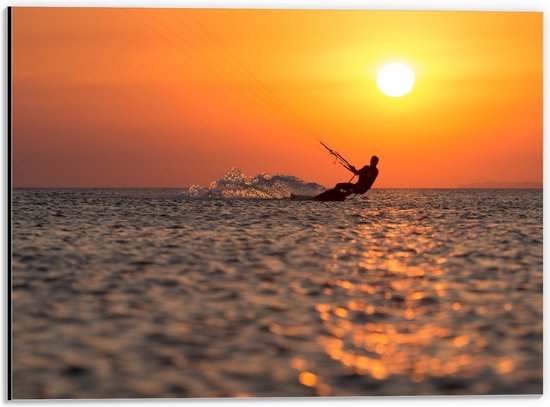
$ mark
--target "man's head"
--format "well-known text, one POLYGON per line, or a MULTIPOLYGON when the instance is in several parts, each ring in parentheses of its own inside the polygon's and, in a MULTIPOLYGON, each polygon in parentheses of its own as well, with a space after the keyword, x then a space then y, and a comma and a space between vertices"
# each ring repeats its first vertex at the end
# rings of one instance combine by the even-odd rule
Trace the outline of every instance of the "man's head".
POLYGON ((378 165, 379 160, 380 159, 376 156, 372 156, 370 160, 370 165, 376 167, 377 163, 378 165))

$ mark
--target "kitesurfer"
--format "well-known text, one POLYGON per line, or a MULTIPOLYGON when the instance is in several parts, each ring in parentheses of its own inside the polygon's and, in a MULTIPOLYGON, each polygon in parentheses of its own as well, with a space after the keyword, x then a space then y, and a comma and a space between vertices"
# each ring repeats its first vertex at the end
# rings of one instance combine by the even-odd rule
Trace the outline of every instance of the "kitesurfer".
POLYGON ((377 177, 379 172, 377 165, 380 159, 376 156, 372 156, 370 161, 370 165, 364 165, 361 169, 357 170, 354 166, 350 165, 349 168, 355 175, 360 176, 357 183, 346 182, 348 183, 338 183, 335 187, 335 189, 338 189, 344 192, 346 196, 353 194, 364 194, 370 189, 377 177))

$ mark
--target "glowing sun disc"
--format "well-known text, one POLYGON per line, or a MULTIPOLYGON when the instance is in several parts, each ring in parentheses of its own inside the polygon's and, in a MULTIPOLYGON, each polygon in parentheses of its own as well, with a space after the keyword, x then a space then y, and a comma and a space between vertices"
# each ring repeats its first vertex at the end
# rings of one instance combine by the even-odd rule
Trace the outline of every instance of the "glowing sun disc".
POLYGON ((382 67, 379 72, 377 78, 377 84, 382 93, 391 97, 400 97, 405 95, 411 91, 415 83, 415 79, 413 71, 406 65, 399 63, 391 63, 382 67))

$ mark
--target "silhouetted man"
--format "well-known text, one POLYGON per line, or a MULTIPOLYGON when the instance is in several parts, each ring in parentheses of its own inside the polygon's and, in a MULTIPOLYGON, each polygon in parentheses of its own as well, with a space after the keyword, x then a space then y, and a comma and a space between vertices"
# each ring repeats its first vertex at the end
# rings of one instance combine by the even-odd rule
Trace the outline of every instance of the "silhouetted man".
POLYGON ((357 170, 354 166, 350 166, 353 173, 359 176, 358 183, 352 183, 350 182, 346 183, 338 183, 335 188, 342 190, 348 195, 353 193, 358 194, 364 194, 370 189, 378 175, 379 171, 377 165, 379 160, 377 156, 372 156, 370 161, 370 165, 366 165, 359 170, 357 170))

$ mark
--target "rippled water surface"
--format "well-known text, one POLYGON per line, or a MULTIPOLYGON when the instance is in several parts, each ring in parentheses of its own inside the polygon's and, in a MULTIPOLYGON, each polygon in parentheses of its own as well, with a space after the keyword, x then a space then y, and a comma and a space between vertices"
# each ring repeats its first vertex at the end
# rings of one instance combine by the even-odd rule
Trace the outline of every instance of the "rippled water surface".
POLYGON ((542 190, 377 190, 343 203, 279 200, 183 200, 176 190, 15 190, 13 194, 13 324, 13 394, 15 398, 311 396, 542 393, 542 190))

